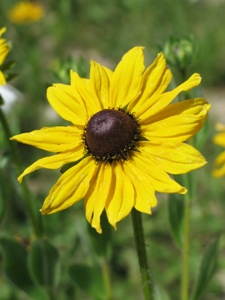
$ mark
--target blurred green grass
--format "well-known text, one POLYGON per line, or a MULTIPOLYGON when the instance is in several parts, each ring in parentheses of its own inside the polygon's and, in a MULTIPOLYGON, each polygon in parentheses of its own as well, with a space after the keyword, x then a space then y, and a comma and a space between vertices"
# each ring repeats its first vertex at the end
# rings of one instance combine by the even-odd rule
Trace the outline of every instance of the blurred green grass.
MULTIPOLYGON (((28 25, 11 24, 7 18, 7 12, 17 0, 0 1, 1 26, 7 26, 6 38, 13 44, 9 58, 16 61, 15 69, 19 76, 11 83, 24 94, 25 99, 10 112, 8 116, 13 133, 28 131, 46 126, 63 124, 62 120, 54 117, 47 108, 46 87, 57 81, 52 70, 59 60, 66 60, 69 55, 77 59, 81 56, 88 62, 92 59, 113 68, 126 51, 137 44, 146 47, 146 66, 153 60, 159 50, 159 45, 163 45, 171 35, 183 37, 190 34, 194 36, 199 47, 199 54, 195 65, 190 67, 189 73, 198 72, 203 76, 202 90, 224 89, 225 71, 225 49, 224 34, 225 22, 224 17, 225 1, 149 0, 116 0, 112 1, 96 0, 79 0, 41 1, 46 10, 46 15, 41 21, 28 25)), ((203 152, 209 164, 201 170, 196 171, 198 179, 198 198, 193 202, 192 219, 191 280, 193 285, 201 256, 207 245, 224 231, 225 219, 224 199, 225 179, 212 179, 211 174, 214 159, 219 150, 212 145, 213 126, 216 120, 210 118, 210 134, 203 152)), ((170 234, 167 210, 167 199, 163 194, 159 199, 159 204, 151 217, 145 216, 144 222, 148 245, 148 252, 153 274, 157 283, 165 288, 173 300, 178 300, 181 270, 179 249, 174 243, 170 234)), ((119 224, 117 232, 113 232, 113 255, 111 264, 115 299, 121 299, 126 296, 130 299, 140 299, 139 272, 136 260, 130 216, 119 224)), ((81 238, 83 231, 82 226, 87 227, 81 203, 64 212, 43 218, 48 236, 59 248, 66 267, 74 247, 78 247, 77 257, 82 260, 89 254, 89 250, 85 251, 86 243, 81 238), (78 237, 79 247, 75 245, 78 237)), ((15 183, 15 179, 11 173, 12 167, 9 162, 4 170, 5 182, 8 196, 7 215, 1 226, 1 231, 11 235, 29 237, 30 233, 21 197, 15 183)), ((51 186, 59 176, 57 171, 39 171, 28 177, 29 188, 36 196, 40 207, 51 186)), ((225 298, 225 289, 224 237, 220 245, 220 253, 217 275, 207 289, 204 300, 216 300, 225 298)), ((19 144, 23 167, 25 167, 38 158, 42 157, 44 152, 19 144)), ((8 284, 3 275, 0 275, 0 299, 26 299, 8 284)), ((3 148, 2 152, 7 150, 6 141, 1 137, 3 148)), ((79 299, 88 299, 82 292, 79 299)))

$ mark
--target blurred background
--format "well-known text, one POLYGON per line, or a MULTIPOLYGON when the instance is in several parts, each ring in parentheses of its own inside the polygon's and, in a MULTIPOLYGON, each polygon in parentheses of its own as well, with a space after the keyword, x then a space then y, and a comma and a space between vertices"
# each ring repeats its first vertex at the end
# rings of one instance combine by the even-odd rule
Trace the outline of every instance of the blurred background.
MULTIPOLYGON (((207 166, 195 172, 198 178, 198 197, 193 201, 191 223, 191 256, 190 260, 191 286, 193 286, 202 255, 209 244, 217 237, 223 234, 225 226, 225 179, 214 179, 211 175, 214 158, 222 151, 212 144, 212 137, 215 132, 215 122, 225 122, 225 42, 224 34, 225 26, 225 0, 219 0, 57 0, 47 0, 38 2, 44 9, 44 16, 35 22, 19 24, 9 19, 9 12, 18 1, 12 0, 0 0, 0 28, 6 26, 7 30, 4 36, 8 41, 12 48, 7 60, 16 62, 11 72, 17 75, 10 83, 17 100, 6 108, 7 96, 3 107, 13 135, 43 127, 66 124, 50 107, 46 98, 46 88, 56 82, 69 83, 69 70, 74 69, 82 76, 89 77, 89 61, 93 59, 102 64, 113 69, 119 61, 124 53, 134 46, 140 45, 145 47, 145 65, 149 65, 161 50, 165 50, 167 43, 173 39, 188 39, 194 43, 195 59, 188 68, 187 77, 195 72, 200 73, 203 79, 198 94, 206 98, 212 107, 209 118, 207 142, 201 151, 208 161, 207 166)), ((84 217, 82 202, 59 214, 43 217, 46 235, 57 248, 61 258, 61 276, 57 299, 92 299, 81 289, 76 289, 76 293, 66 270, 72 261, 92 262, 92 252, 87 237, 88 225, 84 217)), ((159 195, 159 204, 151 217, 144 215, 144 223, 152 272, 158 285, 166 290, 172 300, 179 300, 179 292, 181 268, 180 249, 173 240, 168 219, 167 199, 166 195, 159 195)), ((140 299, 141 291, 130 217, 119 223, 117 232, 112 231, 112 251, 110 262, 112 277, 113 293, 116 300, 126 296, 131 300, 140 299)), ((32 236, 20 191, 9 155, 7 143, 1 130, 0 134, 1 196, 1 234, 15 237, 21 240, 26 240, 29 245, 32 236)), ((27 177, 28 187, 40 207, 49 190, 60 175, 58 171, 41 170, 27 177)), ((202 299, 207 300, 225 299, 225 244, 223 238, 220 243, 217 270, 202 299)), ((0 284, 0 299, 31 299, 8 281, 1 265, 0 284)), ((44 151, 23 145, 18 145, 23 168, 45 155, 44 151)), ((182 81, 175 67, 171 66, 174 77, 174 84, 178 84, 182 81)), ((169 299, 165 295, 160 299, 169 299)), ((4 262, 1 254, 0 262, 4 262)))

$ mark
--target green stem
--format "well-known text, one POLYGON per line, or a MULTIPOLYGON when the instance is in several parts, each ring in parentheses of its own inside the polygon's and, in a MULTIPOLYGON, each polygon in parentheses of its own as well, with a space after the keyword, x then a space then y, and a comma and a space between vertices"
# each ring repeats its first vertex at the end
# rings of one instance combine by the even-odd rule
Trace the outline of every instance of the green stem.
MULTIPOLYGON (((4 114, 0 108, 0 122, 2 125, 4 133, 5 133, 6 139, 8 142, 9 147, 11 154, 12 159, 15 166, 17 175, 18 175, 22 172, 22 168, 21 168, 19 156, 15 144, 9 140, 12 135, 6 119, 4 114)), ((30 202, 31 199, 29 191, 26 186, 24 180, 22 184, 21 182, 21 189, 27 210, 31 223, 33 229, 33 233, 37 236, 41 236, 41 230, 39 225, 37 221, 36 215, 34 213, 33 207, 31 201, 30 202)))
POLYGON ((153 294, 153 286, 149 268, 148 266, 146 248, 143 230, 142 220, 142 216, 141 213, 134 209, 132 211, 132 219, 134 235, 135 241, 138 257, 139 264, 142 282, 143 291, 145 299, 146 300, 152 300, 154 299, 153 294))
POLYGON ((107 300, 111 300, 113 299, 112 294, 112 290, 110 277, 110 273, 107 259, 105 257, 102 261, 102 272, 103 276, 104 284, 106 291, 106 298, 107 300))
MULTIPOLYGON (((189 286, 189 262, 190 242, 190 212, 191 200, 190 195, 188 192, 185 196, 185 203, 184 222, 184 239, 183 244, 182 263, 182 274, 181 293, 181 300, 188 300, 189 298, 188 294, 189 286)), ((185 177, 187 181, 187 177, 185 175, 185 177)))

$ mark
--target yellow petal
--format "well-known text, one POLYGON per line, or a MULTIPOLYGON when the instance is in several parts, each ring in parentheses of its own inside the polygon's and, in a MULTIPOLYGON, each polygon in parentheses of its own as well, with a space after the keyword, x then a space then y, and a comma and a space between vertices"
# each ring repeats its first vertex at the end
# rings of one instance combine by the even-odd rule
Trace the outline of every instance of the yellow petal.
POLYGON ((162 169, 148 156, 146 156, 139 154, 134 157, 133 165, 134 164, 136 164, 136 168, 137 168, 148 178, 154 189, 156 191, 163 193, 176 193, 185 194, 188 190, 180 185, 175 181, 162 169))
POLYGON ((195 169, 199 168, 206 164, 206 160, 201 154, 201 153, 191 146, 187 144, 183 143, 180 144, 170 143, 165 140, 159 143, 155 144, 151 142, 142 142, 139 151, 145 155, 153 157, 157 165, 165 171, 170 174, 183 174, 195 169))
POLYGON ((142 79, 144 68, 144 62, 143 47, 135 47, 129 51, 125 54, 120 62, 117 66, 113 74, 111 83, 110 98, 110 108, 124 107, 139 95, 141 91, 142 79))
POLYGON ((5 31, 6 33, 6 27, 2 27, 1 29, 0 27, 0 38, 5 31))
POLYGON ((221 123, 216 123, 215 125, 215 129, 219 131, 225 131, 225 125, 221 123))
POLYGON ((95 92, 98 97, 98 98, 102 105, 102 108, 109 108, 109 97, 110 85, 110 81, 113 75, 112 71, 102 66, 94 61, 91 61, 91 67, 90 78, 94 88, 95 92))
POLYGON ((73 152, 71 152, 61 153, 46 157, 43 158, 38 160, 24 170, 22 174, 18 177, 18 181, 21 182, 24 176, 37 170, 41 168, 52 169, 57 169, 68 163, 77 161, 83 157, 83 148, 80 148, 73 152))
POLYGON ((100 99, 98 98, 92 85, 92 82, 88 79, 80 78, 78 74, 75 72, 71 71, 71 85, 74 90, 75 95, 79 95, 80 99, 82 99, 83 103, 85 103, 88 114, 88 116, 90 116, 96 113, 100 110, 102 109, 102 105, 100 99))
POLYGON ((95 228, 98 233, 102 232, 100 221, 100 217, 105 207, 108 196, 111 200, 114 192, 114 188, 112 180, 112 170, 111 165, 102 163, 104 164, 97 165, 98 169, 98 175, 96 172, 96 175, 91 182, 88 192, 85 197, 85 207, 86 217, 89 222, 93 228, 95 228))
POLYGON ((152 97, 145 101, 145 103, 139 109, 135 114, 136 116, 137 117, 144 121, 150 118, 166 107, 168 105, 175 99, 177 95, 183 91, 187 91, 199 85, 201 81, 201 77, 199 74, 195 73, 186 81, 171 91, 161 94, 162 95, 157 94, 152 96, 152 97))
POLYGON ((215 161, 215 166, 219 166, 221 164, 225 164, 225 151, 223 151, 223 152, 219 154, 215 161))
POLYGON ((79 148, 82 146, 82 141, 81 139, 82 131, 74 126, 70 126, 64 127, 57 126, 55 127, 48 127, 37 130, 27 133, 16 135, 10 138, 10 139, 42 149, 46 151, 55 152, 70 151, 68 150, 79 148))
MULTIPOLYGON (((10 50, 10 48, 8 44, 5 44, 1 43, 0 48, 0 65, 2 65, 6 58, 6 57, 8 54, 10 50)), ((4 41, 6 40, 2 40, 2 42, 4 41)))
POLYGON ((3 73, 0 71, 0 86, 7 84, 6 83, 6 81, 3 73))
POLYGON ((150 97, 151 97, 155 94, 159 94, 163 93, 168 86, 171 81, 172 77, 171 71, 166 67, 166 61, 164 57, 163 53, 159 53, 157 58, 155 60, 146 70, 143 75, 143 82, 141 94, 128 105, 128 110, 132 112, 137 112, 145 103, 147 101, 149 102, 150 97))
POLYGON ((223 132, 216 134, 213 139, 214 143, 220 146, 225 147, 225 133, 223 132))
MULTIPOLYGON (((8 44, 7 44, 5 39, 1 38, 0 39, 0 64, 1 66, 4 61, 10 50, 10 48, 8 44)), ((6 31, 6 27, 4 27, 0 29, 0 38, 5 31, 6 31)), ((6 83, 2 83, 1 85, 5 84, 6 83)))
POLYGON ((200 98, 199 99, 187 100, 180 102, 172 104, 167 107, 155 116, 151 118, 149 118, 148 123, 140 122, 142 131, 144 136, 149 140, 155 142, 162 140, 169 139, 171 143, 171 141, 178 143, 186 140, 196 134, 200 129, 204 123, 208 113, 210 106, 204 99, 200 98))
POLYGON ((134 201, 134 208, 139 211, 144 213, 151 214, 151 208, 155 207, 157 204, 157 200, 155 196, 155 191, 151 183, 151 182, 144 172, 140 171, 140 170, 137 165, 134 161, 128 161, 123 163, 123 171, 129 179, 133 186, 134 192, 135 190, 134 201))
POLYGON ((212 171, 212 175, 217 178, 223 177, 225 174, 225 164, 223 164, 221 168, 217 169, 215 169, 212 171))
POLYGON ((83 102, 78 94, 74 92, 71 86, 63 84, 56 84, 53 86, 48 88, 47 93, 47 97, 50 104, 57 113, 64 119, 71 122, 72 123, 78 125, 85 125, 88 119, 88 116, 86 108, 83 102))
POLYGON ((51 214, 65 209, 71 206, 78 201, 85 197, 87 192, 90 187, 91 178, 95 177, 95 173, 97 168, 96 165, 91 157, 87 157, 61 175, 59 179, 50 191, 49 194, 45 200, 42 209, 40 210, 42 214, 51 214))
POLYGON ((122 164, 118 163, 113 166, 113 175, 112 180, 114 184, 114 193, 112 197, 107 199, 108 200, 106 204, 106 211, 108 220, 111 225, 116 229, 116 225, 118 221, 119 221, 125 217, 129 214, 134 205, 134 189, 130 181, 127 177, 123 172, 121 166, 122 164))

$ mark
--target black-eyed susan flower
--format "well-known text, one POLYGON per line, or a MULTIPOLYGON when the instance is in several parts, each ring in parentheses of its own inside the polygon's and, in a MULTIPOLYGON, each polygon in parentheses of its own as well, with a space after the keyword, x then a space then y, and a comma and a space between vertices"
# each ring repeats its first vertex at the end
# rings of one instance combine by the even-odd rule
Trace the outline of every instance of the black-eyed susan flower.
POLYGON ((144 64, 143 47, 135 47, 124 55, 114 72, 94 61, 91 62, 90 79, 80 78, 76 72, 71 71, 71 85, 55 84, 47 90, 48 101, 60 116, 71 123, 71 126, 47 128, 17 135, 11 139, 52 152, 57 154, 40 159, 27 168, 19 177, 19 182, 26 175, 40 168, 57 169, 69 163, 77 162, 63 173, 46 198, 41 210, 42 214, 51 214, 68 208, 83 198, 87 221, 101 233, 100 217, 103 211, 106 211, 109 223, 116 228, 116 224, 130 213, 133 207, 140 212, 151 214, 151 209, 157 205, 156 192, 185 194, 188 190, 175 181, 169 174, 181 174, 203 166, 206 162, 204 158, 195 148, 184 142, 195 134, 202 127, 208 112, 210 105, 202 98, 191 99, 171 104, 179 93, 192 89, 200 83, 201 79, 200 74, 194 74, 186 81, 171 91, 165 91, 172 79, 171 71, 167 68, 164 56, 161 52, 153 63, 146 70, 144 64))
POLYGON ((4 27, 0 29, 0 86, 5 84, 6 82, 5 76, 4 75, 2 71, 1 70, 1 66, 5 60, 10 50, 10 48, 5 39, 3 38, 1 38, 3 34, 6 30, 6 28, 4 27))
POLYGON ((26 24, 38 21, 39 20, 44 17, 44 9, 40 4, 27 1, 22 1, 14 5, 8 13, 8 17, 13 23, 22 24, 26 24))
MULTIPOLYGON (((224 176, 225 174, 225 150, 218 155, 218 156, 215 161, 215 167, 213 171, 212 172, 213 176, 219 178, 224 176)), ((213 140, 215 144, 225 148, 225 125, 220 123, 216 124, 216 130, 221 131, 215 135, 213 140)))

